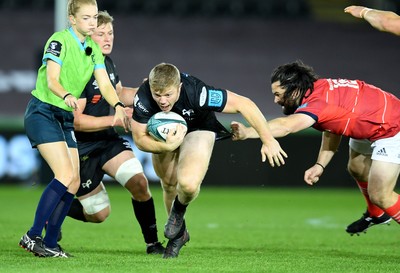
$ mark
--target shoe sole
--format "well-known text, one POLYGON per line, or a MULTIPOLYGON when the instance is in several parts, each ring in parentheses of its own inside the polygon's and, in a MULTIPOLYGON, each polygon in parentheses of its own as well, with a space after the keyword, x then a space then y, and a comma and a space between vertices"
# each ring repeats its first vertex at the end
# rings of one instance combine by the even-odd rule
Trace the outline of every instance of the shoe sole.
POLYGON ((392 219, 390 217, 389 219, 381 223, 373 223, 365 229, 361 231, 357 232, 351 232, 345 231, 348 233, 352 236, 356 234, 358 237, 362 233, 366 234, 368 229, 374 226, 381 225, 385 225, 383 224, 390 225, 390 223, 392 219))

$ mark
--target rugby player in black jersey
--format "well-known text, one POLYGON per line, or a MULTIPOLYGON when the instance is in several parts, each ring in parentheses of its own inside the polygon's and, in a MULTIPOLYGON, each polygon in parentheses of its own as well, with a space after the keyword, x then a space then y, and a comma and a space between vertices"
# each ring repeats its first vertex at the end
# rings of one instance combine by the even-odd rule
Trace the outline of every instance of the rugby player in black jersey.
MULTIPOLYGON (((92 77, 78 101, 79 108, 74 113, 75 119, 74 123, 80 158, 80 172, 81 184, 68 214, 72 218, 86 222, 100 223, 106 219, 110 212, 110 201, 102 181, 104 174, 111 176, 130 192, 134 213, 143 233, 144 240, 147 245, 146 250, 147 254, 163 254, 164 248, 158 240, 154 202, 149 188, 148 181, 143 172, 142 165, 135 156, 128 141, 119 136, 112 125, 113 118, 110 114, 110 108, 98 89, 97 82, 92 77)), ((112 53, 114 35, 113 34, 113 18, 107 12, 103 11, 98 13, 98 26, 91 38, 99 44, 105 59, 106 69, 122 103, 132 104, 132 99, 138 88, 123 87, 119 78, 113 62, 108 55, 112 53)), ((126 112, 132 115, 132 108, 126 107, 126 112)), ((115 124, 121 127, 122 124, 115 124)))
POLYGON ((278 142, 272 136, 265 118, 254 102, 247 98, 227 90, 213 87, 190 75, 182 73, 172 64, 162 63, 157 65, 151 70, 148 80, 141 85, 134 99, 134 108, 132 126, 132 133, 136 146, 141 150, 152 153, 154 168, 162 183, 165 207, 169 216, 164 229, 164 235, 169 239, 163 258, 170 258, 177 257, 182 246, 189 241, 189 234, 187 230, 184 217, 188 204, 198 196, 201 184, 206 174, 210 160, 215 140, 231 137, 230 132, 216 120, 215 112, 232 113, 240 113, 261 135, 262 146, 261 151, 262 161, 268 160, 271 166, 285 164, 284 159, 287 155, 281 148, 278 142), (165 142, 157 141, 148 134, 146 124, 152 115, 161 111, 167 112, 171 111, 179 114, 187 121, 187 128, 179 124, 176 131, 170 131, 165 142))

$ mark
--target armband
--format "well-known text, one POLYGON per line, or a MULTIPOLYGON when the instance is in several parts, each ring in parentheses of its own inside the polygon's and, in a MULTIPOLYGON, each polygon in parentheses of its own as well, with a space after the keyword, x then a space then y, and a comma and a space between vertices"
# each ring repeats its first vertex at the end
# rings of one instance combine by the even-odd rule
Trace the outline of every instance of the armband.
POLYGON ((360 17, 364 19, 365 19, 365 15, 370 11, 373 9, 367 8, 363 8, 360 13, 360 17))
POLYGON ((118 102, 114 105, 114 110, 117 106, 121 106, 121 107, 125 108, 125 105, 121 102, 120 101, 118 102))
POLYGON ((324 171, 325 169, 325 167, 321 164, 317 162, 317 163, 314 164, 320 166, 324 171))
POLYGON ((70 93, 68 93, 63 96, 63 100, 64 100, 69 96, 73 94, 70 93))

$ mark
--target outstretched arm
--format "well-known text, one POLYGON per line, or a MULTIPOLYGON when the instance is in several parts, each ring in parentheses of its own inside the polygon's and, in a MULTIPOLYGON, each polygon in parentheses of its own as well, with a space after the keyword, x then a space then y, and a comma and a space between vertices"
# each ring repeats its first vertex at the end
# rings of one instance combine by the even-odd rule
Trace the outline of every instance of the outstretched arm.
MULTIPOLYGON (((271 120, 268 122, 271 133, 273 137, 278 138, 283 137, 289 134, 298 132, 307 128, 311 127, 315 122, 315 120, 309 116, 305 114, 293 114, 286 117, 282 117, 271 120)), ((233 135, 233 140, 244 140, 248 138, 257 138, 259 137, 256 130, 254 128, 245 126, 241 123, 234 121, 231 123, 231 127, 233 135)))
POLYGON ((272 135, 268 124, 264 116, 254 102, 248 98, 238 95, 230 91, 227 91, 228 95, 227 102, 223 111, 225 113, 240 113, 257 133, 263 144, 261 149, 262 161, 265 162, 267 158, 271 166, 274 168, 275 164, 279 166, 285 164, 284 158, 288 157, 287 155, 280 146, 278 142, 272 135))
POLYGON ((393 12, 389 11, 384 11, 380 10, 372 9, 362 6, 349 6, 344 9, 344 13, 349 13, 353 16, 357 18, 362 18, 368 22, 372 26, 377 29, 381 31, 392 33, 396 35, 400 35, 400 16, 393 12))

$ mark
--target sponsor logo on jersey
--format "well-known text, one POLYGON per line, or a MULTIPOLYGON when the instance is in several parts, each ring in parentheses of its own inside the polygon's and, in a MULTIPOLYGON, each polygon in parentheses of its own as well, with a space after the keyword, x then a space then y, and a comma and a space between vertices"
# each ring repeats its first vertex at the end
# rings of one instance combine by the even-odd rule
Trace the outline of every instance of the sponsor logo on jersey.
POLYGON ((49 44, 47 50, 46 48, 46 53, 52 54, 53 55, 57 57, 59 57, 61 52, 62 46, 62 44, 60 42, 56 41, 51 41, 49 44))
POLYGON ((185 116, 186 115, 190 117, 193 113, 194 115, 194 110, 192 109, 188 109, 190 110, 183 109, 182 111, 182 115, 185 116))
POLYGON ((126 139, 123 143, 123 145, 126 147, 124 148, 131 149, 131 146, 129 141, 127 140, 126 139))
POLYGON ((137 94, 136 93, 134 100, 134 106, 139 109, 143 112, 147 113, 149 112, 147 108, 141 103, 139 98, 137 94))
POLYGON ((94 95, 91 100, 92 105, 93 104, 96 104, 100 101, 102 96, 100 95, 94 95))
POLYGON ((200 95, 200 99, 199 104, 201 107, 205 104, 207 96, 207 91, 205 87, 203 85, 202 90, 200 95))
POLYGON ((209 90, 208 91, 208 95, 209 99, 208 100, 208 106, 216 107, 220 107, 222 105, 223 99, 223 95, 221 90, 215 90, 211 89, 209 90))
POLYGON ((82 183, 82 188, 90 188, 90 186, 92 183, 92 182, 89 178, 86 182, 82 183))

